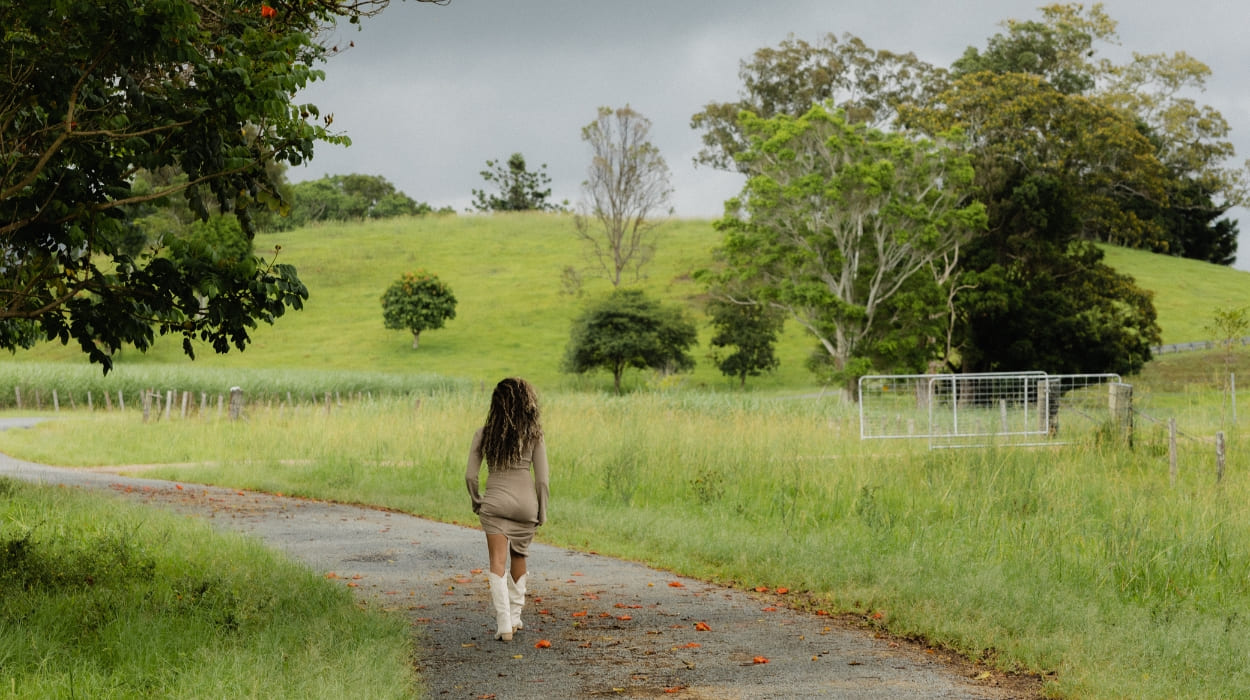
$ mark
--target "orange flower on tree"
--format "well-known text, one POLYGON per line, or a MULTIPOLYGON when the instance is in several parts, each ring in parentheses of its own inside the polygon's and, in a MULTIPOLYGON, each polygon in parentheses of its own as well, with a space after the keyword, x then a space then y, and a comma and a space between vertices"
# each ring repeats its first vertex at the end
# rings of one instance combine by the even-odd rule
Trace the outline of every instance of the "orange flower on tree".
POLYGON ((262 5, 261 10, 261 16, 266 19, 271 19, 276 17, 277 13, 276 9, 268 5, 262 5))

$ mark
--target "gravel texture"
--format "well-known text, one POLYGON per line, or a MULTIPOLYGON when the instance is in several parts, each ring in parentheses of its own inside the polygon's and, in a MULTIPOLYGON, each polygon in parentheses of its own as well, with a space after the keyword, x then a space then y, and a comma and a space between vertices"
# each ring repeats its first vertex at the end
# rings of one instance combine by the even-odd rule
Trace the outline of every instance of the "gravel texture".
MULTIPOLYGON (((493 618, 485 573, 486 549, 481 531, 378 509, 120 475, 132 469, 89 470, 48 467, 0 456, 0 474, 36 482, 110 491, 122 497, 205 518, 220 529, 248 533, 383 607, 410 616, 420 655, 417 666, 430 698, 585 698, 589 697, 760 698, 1041 698, 1038 679, 992 672, 915 643, 890 638, 845 620, 789 608, 787 594, 746 592, 675 575, 630 562, 534 543, 529 561, 529 597, 522 630, 508 643, 493 640, 493 618)), ((0 429, 30 425, 30 419, 0 419, 0 429)))

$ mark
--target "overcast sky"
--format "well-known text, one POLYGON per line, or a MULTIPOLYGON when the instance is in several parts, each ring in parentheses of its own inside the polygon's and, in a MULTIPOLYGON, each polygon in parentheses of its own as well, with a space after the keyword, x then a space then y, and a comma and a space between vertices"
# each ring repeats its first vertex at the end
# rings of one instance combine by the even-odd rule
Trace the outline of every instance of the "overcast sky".
MULTIPOLYGON (((1037 19, 1040 3, 1023 0, 876 0, 868 3, 831 0, 631 0, 453 0, 445 6, 394 0, 381 15, 338 31, 330 42, 355 46, 322 64, 327 76, 299 97, 334 115, 333 127, 353 139, 349 148, 320 144, 313 162, 289 174, 296 181, 346 173, 380 174, 416 200, 463 211, 470 206, 472 189, 485 187, 480 174, 486 161, 521 152, 533 171, 546 162, 555 200, 577 201, 590 156, 579 130, 595 118, 597 107, 630 105, 653 122, 652 139, 672 170, 673 202, 677 216, 713 218, 721 214, 723 201, 740 190, 740 178, 691 163, 700 146, 699 133, 689 128, 690 117, 708 103, 735 100, 739 95, 738 64, 760 47, 775 46, 790 35, 813 42, 828 33, 857 35, 873 48, 912 53, 933 64, 947 66, 970 45, 981 49, 1006 18, 1037 19)), ((1219 109, 1231 126, 1239 164, 1250 157, 1250 39, 1250 3, 1238 0, 1108 0, 1103 7, 1118 24, 1121 47, 1108 56, 1183 51, 1211 66, 1213 73, 1199 101, 1219 109)), ((1242 235, 1237 269, 1250 270, 1250 211, 1237 209, 1242 235)))

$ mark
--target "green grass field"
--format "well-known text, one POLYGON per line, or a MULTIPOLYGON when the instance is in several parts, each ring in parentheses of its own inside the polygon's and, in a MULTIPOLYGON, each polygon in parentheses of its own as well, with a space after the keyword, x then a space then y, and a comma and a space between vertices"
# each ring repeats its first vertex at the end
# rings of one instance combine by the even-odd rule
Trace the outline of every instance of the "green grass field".
MULTIPOLYGON (((1076 698, 1201 698, 1250 696, 1250 628, 1250 488, 1242 439, 1230 432, 1228 475, 1217 486, 1210 446, 1200 439, 1181 442, 1177 483, 1170 480, 1166 436, 1143 426, 1132 451, 1115 441, 1037 448, 996 448, 929 451, 922 442, 858 440, 857 414, 838 400, 687 392, 638 392, 619 398, 578 391, 543 394, 552 470, 551 519, 539 535, 546 542, 618 556, 728 585, 786 587, 811 606, 874 616, 893 633, 919 637, 1004 669, 1046 673, 1049 695, 1076 698)), ((445 521, 473 524, 462 481, 468 438, 484 414, 488 394, 475 388, 425 395, 419 406, 400 398, 354 401, 327 413, 318 406, 251 408, 246 422, 203 416, 143 423, 136 413, 71 412, 28 431, 0 434, 0 450, 31 460, 72 465, 178 463, 143 475, 381 505, 445 521)))
POLYGON ((12 698, 335 698, 347 697, 412 698, 419 685, 410 667, 414 652, 406 619, 355 603, 349 591, 246 538, 216 533, 205 523, 91 494, 0 479, 0 694, 12 698))
MULTIPOLYGON (((530 213, 486 216, 423 217, 314 227, 256 238, 259 253, 281 246, 278 260, 295 265, 311 292, 306 308, 257 329, 248 351, 217 355, 208 347, 200 345, 193 367, 226 370, 247 368, 434 375, 489 384, 507 375, 522 375, 547 389, 602 389, 611 385, 604 372, 577 377, 559 373, 571 322, 587 299, 609 290, 608 282, 583 271, 582 297, 566 292, 562 279, 565 268, 585 268, 586 262, 569 216, 530 213), (457 315, 445 328, 424 333, 420 349, 413 351, 409 333, 384 329, 379 296, 402 272, 426 268, 447 282, 458 299, 457 315)), ((1250 274, 1219 266, 1109 247, 1109 263, 1154 292, 1165 344, 1205 340, 1214 308, 1239 306, 1250 296, 1250 274)), ((659 250, 641 286, 661 299, 688 306, 701 328, 697 370, 674 380, 679 386, 707 390, 737 389, 708 359, 710 331, 701 307, 702 287, 690 274, 709 265, 719 237, 707 220, 674 220, 663 225, 659 250)), ((807 391, 816 383, 803 364, 816 345, 796 324, 788 323, 777 348, 782 367, 772 374, 748 380, 748 390, 807 391)), ((163 340, 147 355, 124 349, 117 359, 117 375, 124 379, 131 365, 189 365, 176 338, 163 340)), ((40 361, 86 364, 77 348, 46 343, 32 350, 0 358, 0 363, 40 361)), ((626 383, 635 389, 655 380, 649 373, 630 372, 626 383)))
MULTIPOLYGON (((461 480, 469 435, 484 416, 489 387, 500 377, 516 373, 534 380, 543 396, 553 469, 551 521, 540 536, 550 543, 598 551, 733 585, 784 585, 824 609, 880 614, 879 624, 1007 669, 1045 673, 1052 697, 1200 698, 1250 696, 1250 504, 1244 443, 1227 386, 1228 373, 1250 371, 1250 359, 1213 352, 1160 357, 1132 379, 1142 420, 1133 450, 1113 441, 1050 447, 930 451, 908 441, 860 441, 855 410, 821 391, 802 365, 813 343, 790 326, 779 344, 782 369, 739 390, 704 358, 693 374, 661 380, 641 371, 627 377, 630 394, 612 397, 610 376, 568 377, 558 372, 570 321, 586 297, 565 293, 561 272, 582 262, 567 216, 531 215, 429 218, 323 227, 261 237, 258 246, 282 245, 281 260, 295 264, 312 293, 307 309, 258 330, 248 351, 187 361, 171 341, 142 356, 129 350, 106 378, 71 348, 47 345, 0 360, 0 405, 11 406, 15 386, 49 412, 52 389, 59 389, 59 417, 32 430, 0 433, 0 451, 33 461, 65 465, 216 463, 165 468, 150 475, 387 506, 452 522, 472 523, 461 480), (407 333, 383 329, 379 295, 400 274, 422 266, 449 282, 461 305, 447 328, 425 333, 416 352, 407 333), (192 394, 191 416, 142 422, 133 393, 147 387, 192 394), (230 422, 195 406, 238 383, 255 398, 246 421, 230 422), (1178 480, 1170 480, 1167 437, 1158 424, 1170 416, 1182 424, 1178 480), (1211 437, 1217 429, 1228 433, 1229 470, 1222 484, 1215 485, 1211 437), (126 393, 127 412, 98 410, 105 391, 126 393), (335 393, 331 411, 322 406, 325 392, 335 393), (90 390, 96 411, 83 411, 90 390)), ((1109 247, 1108 261, 1154 291, 1165 344, 1207 339, 1212 311, 1250 299, 1250 275, 1225 268, 1109 247)), ((707 264, 717 236, 706 221, 671 221, 644 287, 669 302, 688 304, 709 337, 692 272, 707 264)), ((404 629, 392 628, 370 673, 384 697, 412 678, 401 650, 409 641, 404 629)), ((231 695, 230 678, 174 679, 139 665, 131 678, 101 680, 122 685, 192 683, 189 696, 231 695)), ((24 660, 21 687, 60 690, 65 677, 24 660)), ((78 640, 51 634, 46 658, 76 656, 78 640)), ((8 539, 20 538, 29 517, 8 512, 0 526, 8 539)), ((170 602, 146 613, 176 623, 181 608, 170 602)), ((197 550, 182 555, 205 567, 224 555, 197 550)), ((93 510, 101 527, 126 529, 128 521, 93 510)), ((607 283, 587 278, 585 295, 607 291, 607 283)), ((186 654, 176 641, 157 639, 150 644, 186 654)), ((326 612, 302 611, 314 624, 326 612)))

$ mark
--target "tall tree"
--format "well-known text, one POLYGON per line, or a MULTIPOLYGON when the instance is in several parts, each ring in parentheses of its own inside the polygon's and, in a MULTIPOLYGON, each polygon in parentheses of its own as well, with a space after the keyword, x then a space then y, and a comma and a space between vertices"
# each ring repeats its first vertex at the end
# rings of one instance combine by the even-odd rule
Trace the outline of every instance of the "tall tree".
POLYGON ((128 206, 184 192, 199 217, 208 218, 199 193, 210 192, 223 212, 233 212, 250 236, 253 208, 279 204, 268 165, 299 164, 311 157, 316 141, 347 142, 326 129, 315 106, 293 102, 292 96, 323 74, 314 67, 329 52, 318 32, 339 18, 356 21, 387 6, 386 0, 283 0, 243 5, 232 0, 111 0, 107 2, 29 1, 0 3, 0 211, 0 342, 10 349, 29 337, 10 329, 37 325, 43 337, 75 342, 108 372, 112 354, 126 343, 145 350, 159 333, 181 333, 186 354, 193 355, 192 340, 206 340, 218 353, 247 345, 251 328, 301 306, 308 293, 292 266, 254 259, 248 264, 220 267, 202 256, 128 255, 121 242, 128 232, 128 206), (187 179, 138 194, 131 188, 136 172, 178 167, 187 179))
POLYGON ((506 211, 560 211, 564 209, 563 205, 551 201, 550 178, 546 171, 547 165, 543 163, 538 171, 529 171, 524 156, 520 153, 513 153, 506 162, 486 160, 487 169, 480 171, 482 178, 496 189, 495 193, 476 189, 472 190, 474 198, 473 205, 476 210, 483 212, 506 211))
POLYGON ((1053 4, 1041 8, 1041 19, 1004 21, 1005 31, 990 38, 984 51, 969 47, 952 68, 953 76, 965 77, 980 73, 1037 75, 1048 87, 1065 95, 1078 96, 1122 112, 1154 145, 1154 157, 1166 170, 1166 185, 1145 199, 1132 191, 1118 203, 1157 231, 1146 237, 1099 239, 1171 254, 1230 264, 1235 256, 1237 223, 1219 217, 1230 208, 1247 203, 1247 168, 1229 165, 1235 149, 1228 139, 1229 125, 1217 109, 1197 103, 1191 96, 1204 90, 1211 68, 1186 53, 1160 54, 1133 53, 1130 61, 1119 65, 1100 55, 1101 46, 1118 43, 1116 24, 1099 5, 1053 4))
MULTIPOLYGON (((725 235, 723 254, 726 265, 723 279, 750 289, 755 301, 781 309, 814 335, 831 364, 833 377, 851 386, 873 364, 874 350, 890 337, 917 337, 917 327, 906 325, 896 296, 927 280, 928 285, 940 284, 947 257, 985 223, 982 203, 965 203, 973 175, 967 160, 947 145, 849 123, 842 114, 816 105, 798 119, 782 114, 767 120, 745 111, 739 119, 749 147, 737 157, 750 176, 741 196, 726 203, 726 214, 716 225, 725 235)), ((944 311, 940 306, 918 317, 942 316, 944 311)), ((941 295, 925 294, 914 297, 936 299, 941 295)))
POLYGON ((650 142, 650 121, 627 105, 617 109, 601 106, 596 119, 582 129, 581 139, 590 146, 592 154, 587 180, 582 183, 583 197, 574 223, 577 234, 590 250, 591 257, 615 287, 620 285, 623 271, 633 269, 635 280, 640 276, 642 267, 654 256, 656 238, 657 216, 671 214, 669 201, 672 190, 669 170, 657 147, 650 142))
POLYGON ((871 48, 854 35, 844 35, 841 42, 832 34, 828 34, 815 44, 791 37, 776 46, 758 49, 750 59, 741 61, 739 75, 743 83, 740 99, 733 102, 710 103, 692 117, 691 127, 702 132, 703 147, 695 162, 726 170, 741 169, 734 156, 748 147, 748 140, 741 130, 737 115, 744 110, 765 118, 781 114, 800 117, 814 105, 830 103, 845 114, 847 121, 886 129, 893 124, 899 107, 908 104, 923 104, 945 87, 946 71, 917 58, 912 52, 903 54, 871 48))
POLYGON ((976 175, 976 195, 987 206, 988 230, 965 246, 960 281, 968 289, 958 301, 960 325, 959 351, 947 360, 963 371, 1043 369, 1047 371, 1135 371, 1149 356, 1149 345, 1158 339, 1158 329, 1150 296, 1106 267, 1090 240, 1152 241, 1163 235, 1155 220, 1140 217, 1132 202, 1160 200, 1166 184, 1166 173, 1153 154, 1153 146, 1127 115, 1095 100, 1061 92, 1034 74, 980 72, 959 78, 925 110, 903 110, 905 123, 932 133, 963 128, 976 175))
POLYGON ((562 368, 566 372, 580 374, 597 369, 605 369, 612 373, 616 392, 621 394, 623 371, 630 368, 678 371, 691 369, 695 363, 688 350, 697 342, 697 328, 680 307, 666 306, 646 296, 641 290, 616 288, 607 296, 589 306, 573 322, 562 368))

